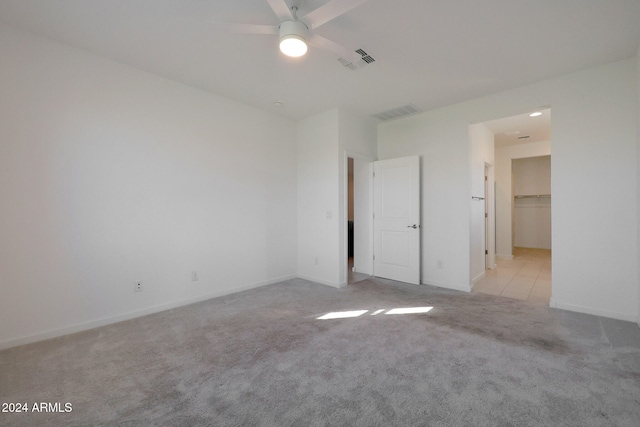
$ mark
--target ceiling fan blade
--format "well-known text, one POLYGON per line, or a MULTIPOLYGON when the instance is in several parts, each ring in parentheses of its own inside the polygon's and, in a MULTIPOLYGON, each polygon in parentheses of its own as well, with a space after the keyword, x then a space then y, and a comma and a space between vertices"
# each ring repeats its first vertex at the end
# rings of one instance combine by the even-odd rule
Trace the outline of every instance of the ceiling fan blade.
POLYGON ((271 8, 281 22, 287 20, 292 20, 293 16, 292 12, 285 0, 267 0, 271 8))
POLYGON ((368 0, 332 0, 301 18, 309 27, 311 29, 316 28, 351 10, 354 8, 367 1, 368 0))
POLYGON ((278 26, 263 25, 247 24, 223 23, 214 22, 216 28, 222 31, 230 33, 251 34, 265 34, 269 35, 274 34, 278 34, 278 26))
POLYGON ((311 34, 308 38, 308 42, 313 45, 319 48, 332 52, 336 54, 341 58, 354 62, 361 58, 356 52, 345 47, 330 40, 316 34, 311 34))

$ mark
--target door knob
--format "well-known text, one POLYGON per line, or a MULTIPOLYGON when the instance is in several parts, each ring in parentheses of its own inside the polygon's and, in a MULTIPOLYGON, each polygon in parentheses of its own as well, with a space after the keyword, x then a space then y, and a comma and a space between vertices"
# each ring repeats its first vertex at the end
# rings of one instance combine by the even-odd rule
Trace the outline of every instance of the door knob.
POLYGON ((416 224, 414 224, 406 227, 416 229, 420 227, 416 224))

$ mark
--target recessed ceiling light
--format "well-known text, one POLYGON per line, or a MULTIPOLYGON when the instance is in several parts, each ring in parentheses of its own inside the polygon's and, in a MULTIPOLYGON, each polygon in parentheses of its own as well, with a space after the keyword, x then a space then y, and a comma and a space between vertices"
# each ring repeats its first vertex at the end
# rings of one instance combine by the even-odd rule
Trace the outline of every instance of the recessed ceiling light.
POLYGON ((282 104, 284 103, 277 101, 272 104, 276 107, 281 107, 284 105, 282 104))
POLYGON ((543 113, 539 111, 535 112, 532 113, 528 115, 531 117, 537 117, 542 115, 543 113))

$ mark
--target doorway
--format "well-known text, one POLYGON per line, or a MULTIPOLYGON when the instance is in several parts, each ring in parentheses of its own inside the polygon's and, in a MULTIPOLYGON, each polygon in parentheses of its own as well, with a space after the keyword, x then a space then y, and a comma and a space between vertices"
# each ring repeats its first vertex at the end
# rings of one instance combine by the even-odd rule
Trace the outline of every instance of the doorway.
POLYGON ((372 275, 372 220, 371 216, 372 202, 371 188, 372 184, 372 164, 370 160, 348 155, 347 160, 347 186, 346 190, 347 198, 347 252, 347 284, 359 282, 372 275))
POLYGON ((484 123, 494 133, 496 216, 495 230, 496 250, 496 270, 486 270, 486 276, 473 287, 475 291, 549 305, 552 292, 551 251, 552 241, 551 218, 551 109, 545 107, 536 116, 529 113, 484 123))
POLYGON ((362 158, 345 153, 345 197, 344 201, 345 237, 343 241, 346 257, 347 283, 355 283, 374 275, 374 262, 376 276, 420 285, 420 157, 416 156, 378 161, 362 158), (378 253, 374 255, 374 240, 378 253), (377 215, 373 212, 382 207, 377 215), (378 195, 374 197, 374 188, 378 195), (374 207, 374 198, 378 203, 374 207))

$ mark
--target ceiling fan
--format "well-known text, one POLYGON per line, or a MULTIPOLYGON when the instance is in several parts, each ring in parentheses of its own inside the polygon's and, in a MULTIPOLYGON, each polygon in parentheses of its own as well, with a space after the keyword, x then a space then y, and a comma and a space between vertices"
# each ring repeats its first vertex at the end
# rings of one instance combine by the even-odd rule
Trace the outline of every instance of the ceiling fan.
POLYGON ((279 45, 281 52, 290 57, 301 57, 307 52, 307 44, 338 54, 342 59, 354 61, 361 58, 356 52, 317 34, 313 31, 322 25, 351 10, 368 0, 332 0, 301 17, 297 16, 298 7, 294 5, 290 7, 285 0, 266 0, 280 21, 280 25, 267 25, 215 23, 228 32, 238 33, 272 35, 278 35, 280 40, 279 45))

